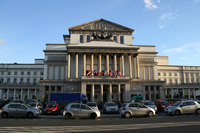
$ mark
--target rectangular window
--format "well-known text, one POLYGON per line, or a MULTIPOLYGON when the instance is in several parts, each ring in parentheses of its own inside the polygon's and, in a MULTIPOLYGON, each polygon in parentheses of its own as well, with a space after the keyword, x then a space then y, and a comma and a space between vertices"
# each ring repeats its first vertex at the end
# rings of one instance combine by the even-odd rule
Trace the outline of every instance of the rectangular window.
POLYGON ((40 72, 40 75, 43 75, 43 72, 40 72))
POLYGON ((169 76, 172 76, 172 73, 169 73, 169 76))
POLYGON ((90 42, 91 38, 90 40, 90 35, 87 35, 87 42, 90 42))
POLYGON ((80 43, 83 43, 84 41, 84 36, 82 35, 80 35, 80 43))
POLYGON ((30 72, 27 72, 27 75, 30 75, 30 72))
POLYGON ((175 84, 179 83, 178 82, 176 78, 175 80, 175 84))
POLYGON ((4 72, 2 70, 1 75, 4 75, 4 72))
POLYGON ((166 73, 164 73, 164 76, 166 76, 166 73))
POLYGON ((14 79, 14 84, 18 83, 17 82, 17 79, 14 79))
POLYGON ((14 75, 17 75, 17 72, 14 72, 14 75))
POLYGON ((117 36, 114 36, 114 40, 116 41, 117 44, 117 36))
POLYGON ((8 75, 11 75, 11 72, 8 72, 8 75))
POLYGON ((177 73, 174 73, 175 76, 177 76, 177 73))
POLYGON ((37 72, 34 72, 34 75, 37 75, 37 72))
POLYGON ((170 85, 172 83, 172 79, 170 79, 170 85))
POLYGON ((124 36, 120 36, 120 44, 124 44, 124 36))
POLYGON ((21 72, 21 75, 24 75, 24 72, 21 72))
POLYGON ((8 85, 10 83, 10 79, 8 77, 7 82, 8 85))
POLYGON ((27 82, 28 85, 30 83, 30 79, 28 77, 27 82))
POLYGON ((160 76, 160 73, 158 73, 158 76, 160 76))

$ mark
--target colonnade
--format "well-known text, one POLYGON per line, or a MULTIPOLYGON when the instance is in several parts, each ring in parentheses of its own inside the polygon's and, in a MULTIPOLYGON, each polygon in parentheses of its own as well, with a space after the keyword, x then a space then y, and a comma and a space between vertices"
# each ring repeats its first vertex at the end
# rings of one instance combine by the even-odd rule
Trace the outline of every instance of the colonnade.
POLYGON ((164 97, 163 86, 157 85, 147 85, 143 86, 143 99, 146 100, 150 100, 155 99, 153 100, 159 99, 163 99, 164 97), (157 96, 156 95, 158 95, 158 99, 157 96), (153 93, 153 97, 152 95, 153 93), (147 97, 148 95, 148 99, 147 97))
MULTIPOLYGON (((120 54, 119 59, 119 63, 120 71, 122 76, 125 76, 125 74, 124 70, 126 69, 124 65, 124 54, 120 54)), ((134 76, 137 78, 139 78, 139 65, 138 56, 134 56, 134 66, 135 64, 134 68, 135 74, 134 76)), ((129 62, 129 75, 131 79, 133 78, 132 67, 133 67, 132 64, 132 60, 133 56, 132 54, 128 54, 129 62)), ((76 53, 75 58, 75 66, 76 66, 75 68, 76 74, 75 78, 78 78, 78 61, 79 57, 78 53, 76 53)), ((71 55, 72 54, 68 53, 68 78, 70 78, 71 64, 71 55)), ((84 69, 83 76, 86 76, 86 54, 84 53, 83 57, 83 61, 84 65, 83 63, 84 68, 82 69, 84 69)), ((109 72, 110 68, 109 67, 109 56, 111 55, 107 54, 106 55, 106 72, 109 72)), ((92 54, 94 53, 90 54, 91 58, 91 69, 93 72, 94 68, 94 54, 92 54)), ((98 66, 100 73, 101 71, 101 63, 102 59, 101 61, 102 54, 98 54, 98 58, 99 58, 98 62, 98 66)), ((117 54, 114 54, 114 71, 118 70, 117 69, 117 54)), ((90 74, 93 76, 93 73, 90 74)))

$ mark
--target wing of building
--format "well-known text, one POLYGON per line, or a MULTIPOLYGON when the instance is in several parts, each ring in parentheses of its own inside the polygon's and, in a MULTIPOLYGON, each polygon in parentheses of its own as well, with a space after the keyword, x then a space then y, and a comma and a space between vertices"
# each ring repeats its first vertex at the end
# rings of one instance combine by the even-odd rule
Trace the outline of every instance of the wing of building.
POLYGON ((163 57, 158 56, 154 46, 144 45, 135 45, 131 43, 133 39, 132 34, 134 30, 124 26, 102 19, 97 20, 69 28, 69 35, 63 35, 65 44, 46 44, 46 49, 44 50, 45 58, 43 59, 36 59, 34 64, 0 64, 0 99, 20 99, 22 100, 34 98, 44 100, 44 99, 48 100, 51 93, 61 93, 76 92, 86 94, 89 101, 94 101, 98 103, 110 101, 118 101, 123 102, 130 101, 132 96, 142 95, 144 99, 158 99, 182 97, 191 98, 196 98, 195 92, 200 89, 199 83, 200 67, 180 66, 172 66, 168 64, 168 57, 163 56, 163 57))

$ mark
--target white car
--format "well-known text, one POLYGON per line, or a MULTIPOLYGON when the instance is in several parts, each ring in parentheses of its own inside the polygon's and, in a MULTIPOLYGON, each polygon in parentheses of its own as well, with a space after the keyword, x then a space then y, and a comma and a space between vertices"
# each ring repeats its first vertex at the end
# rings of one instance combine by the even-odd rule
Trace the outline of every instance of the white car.
POLYGON ((103 112, 106 113, 119 113, 119 108, 117 104, 113 102, 109 102, 105 103, 105 105, 103 107, 103 112))
POLYGON ((96 102, 88 102, 87 105, 94 109, 98 110, 98 106, 97 106, 96 102))

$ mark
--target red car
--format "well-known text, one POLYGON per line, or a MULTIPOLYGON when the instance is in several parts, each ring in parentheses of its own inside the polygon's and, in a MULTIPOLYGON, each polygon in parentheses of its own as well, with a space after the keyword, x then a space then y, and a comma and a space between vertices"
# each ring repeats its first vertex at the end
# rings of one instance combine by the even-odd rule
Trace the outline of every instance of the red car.
POLYGON ((44 110, 44 114, 60 114, 61 109, 59 105, 60 104, 54 103, 50 103, 52 104, 47 104, 46 108, 44 110))
POLYGON ((156 104, 157 110, 162 111, 164 111, 165 108, 169 106, 170 106, 172 105, 168 102, 163 100, 158 100, 154 102, 155 106, 156 104))

